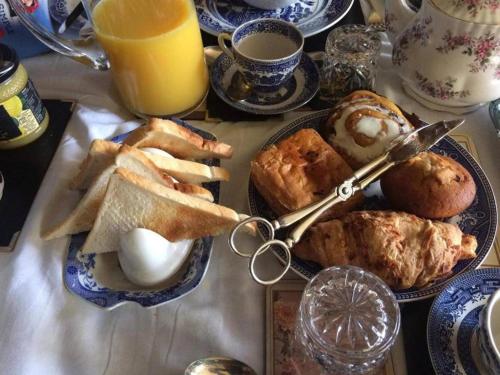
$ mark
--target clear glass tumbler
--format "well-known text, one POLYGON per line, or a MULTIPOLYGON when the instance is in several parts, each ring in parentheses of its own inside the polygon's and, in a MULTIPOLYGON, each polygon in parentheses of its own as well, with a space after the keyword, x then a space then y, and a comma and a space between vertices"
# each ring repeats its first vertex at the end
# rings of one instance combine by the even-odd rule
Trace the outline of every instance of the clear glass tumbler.
POLYGON ((325 54, 321 71, 321 75, 320 92, 322 100, 334 103, 355 90, 364 89, 372 90, 375 82, 377 60, 380 53, 381 43, 380 37, 376 31, 365 25, 345 25, 335 29, 328 35, 325 48, 325 54))
POLYGON ((400 326, 400 310, 394 295, 387 285, 378 277, 357 267, 345 266, 325 269, 316 275, 306 286, 301 301, 296 324, 293 351, 294 363, 298 372, 304 374, 313 369, 315 374, 375 374, 380 371, 395 340, 400 326))

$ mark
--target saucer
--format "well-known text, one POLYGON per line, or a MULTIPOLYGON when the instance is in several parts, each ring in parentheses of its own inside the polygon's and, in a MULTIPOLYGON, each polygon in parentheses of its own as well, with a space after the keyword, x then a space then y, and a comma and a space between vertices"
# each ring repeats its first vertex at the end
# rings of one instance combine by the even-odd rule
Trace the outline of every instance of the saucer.
POLYGON ((293 23, 298 27, 305 37, 315 35, 337 23, 347 14, 355 0, 297 0, 288 7, 272 10, 267 10, 253 7, 241 0, 195 0, 198 17, 201 29, 211 34, 216 36, 221 32, 226 32, 231 33, 239 26, 248 21, 260 18, 273 18, 282 20, 293 23))
POLYGON ((434 301, 429 314, 427 326, 427 339, 429 352, 434 369, 437 375, 472 375, 489 374, 481 359, 477 333, 480 312, 486 304, 490 295, 500 288, 500 268, 486 268, 467 272, 457 277, 438 295, 434 301))
POLYGON ((233 76, 237 70, 236 63, 225 54, 221 54, 214 63, 211 69, 211 81, 212 87, 218 96, 228 104, 236 109, 254 114, 269 115, 279 114, 294 110, 302 106, 311 100, 317 92, 319 88, 319 71, 313 60, 308 55, 303 54, 301 60, 292 77, 278 90, 272 93, 252 93, 250 97, 242 101, 236 102, 229 98, 226 93, 233 76))

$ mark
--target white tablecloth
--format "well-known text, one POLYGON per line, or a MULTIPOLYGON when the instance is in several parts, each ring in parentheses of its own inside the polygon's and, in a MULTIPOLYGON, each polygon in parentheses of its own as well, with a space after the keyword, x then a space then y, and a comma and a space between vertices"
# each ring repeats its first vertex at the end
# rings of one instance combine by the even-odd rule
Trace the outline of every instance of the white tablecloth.
MULTIPOLYGON (((62 270, 68 241, 64 239, 45 242, 40 239, 40 229, 67 214, 78 197, 65 190, 65 183, 73 174, 92 138, 109 137, 130 129, 137 124, 116 102, 109 75, 101 72, 95 72, 63 57, 52 54, 23 61, 41 95, 46 98, 68 98, 80 101, 35 200, 14 252, 0 256, 0 374, 182 374, 185 367, 194 360, 206 356, 222 355, 237 358, 249 364, 261 375, 265 371, 265 289, 252 281, 248 274, 246 261, 230 253, 224 236, 216 239, 208 272, 202 284, 191 294, 175 302, 154 309, 146 309, 130 303, 111 311, 103 311, 71 294, 63 287, 62 270)), ((235 147, 234 159, 221 163, 232 172, 232 181, 222 184, 221 202, 241 212, 247 212, 246 186, 250 160, 262 143, 287 122, 249 123, 197 123, 201 127, 214 133, 223 141, 235 147)), ((500 173, 498 169, 500 158, 500 145, 485 109, 466 115, 467 123, 460 131, 471 135, 479 151, 481 162, 493 185, 496 196, 500 196, 500 173)), ((406 111, 418 113, 424 120, 431 121, 455 116, 427 110, 402 93, 397 77, 388 69, 378 76, 378 90, 397 101, 406 111)), ((270 257, 267 268, 277 271, 277 262, 270 257)))

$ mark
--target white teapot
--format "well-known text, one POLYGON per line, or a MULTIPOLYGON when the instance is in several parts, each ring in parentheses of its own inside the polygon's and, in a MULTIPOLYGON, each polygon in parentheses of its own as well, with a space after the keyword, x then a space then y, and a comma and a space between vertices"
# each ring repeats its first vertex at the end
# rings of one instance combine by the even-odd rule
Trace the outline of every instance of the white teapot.
POLYGON ((386 0, 386 27, 389 37, 394 44, 392 58, 393 64, 403 81, 403 85, 407 93, 425 105, 435 109, 445 110, 456 113, 463 113, 474 110, 482 104, 500 97, 500 0, 423 0, 420 8, 417 13, 412 9, 413 5, 404 0, 386 0))

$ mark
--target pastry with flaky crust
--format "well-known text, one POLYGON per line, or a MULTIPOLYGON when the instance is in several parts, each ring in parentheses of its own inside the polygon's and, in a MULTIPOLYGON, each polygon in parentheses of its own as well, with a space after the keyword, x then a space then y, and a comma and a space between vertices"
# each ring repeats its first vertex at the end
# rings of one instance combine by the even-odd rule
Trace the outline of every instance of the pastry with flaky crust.
POLYGON ((474 236, 462 233, 457 225, 422 219, 408 213, 384 211, 359 211, 350 213, 340 219, 317 224, 308 231, 303 239, 293 249, 295 255, 303 259, 314 261, 325 267, 337 265, 351 265, 358 266, 379 276, 393 289, 405 289, 413 286, 421 287, 436 279, 443 277, 450 273, 459 260, 476 257, 477 240, 474 236))
MULTIPOLYGON (((251 163, 251 178, 257 189, 275 213, 281 215, 300 209, 323 198, 331 192, 334 188, 352 175, 353 171, 337 152, 321 138, 319 134, 313 129, 303 129, 286 139, 261 151, 251 163)), ((342 215, 351 210, 363 201, 363 194, 359 192, 347 201, 335 206, 324 214, 321 219, 325 220, 342 215)))
POLYGON ((460 164, 451 158, 431 152, 424 152, 391 169, 381 177, 381 186, 384 194, 393 207, 426 218, 441 218, 450 217, 458 214, 470 206, 474 199, 476 192, 476 185, 470 173, 460 164))
POLYGON ((398 136, 410 131, 414 128, 396 105, 386 98, 369 91, 360 90, 353 93, 341 100, 333 110, 325 126, 327 140, 343 157, 353 169, 357 169, 383 154, 388 145, 398 136))

